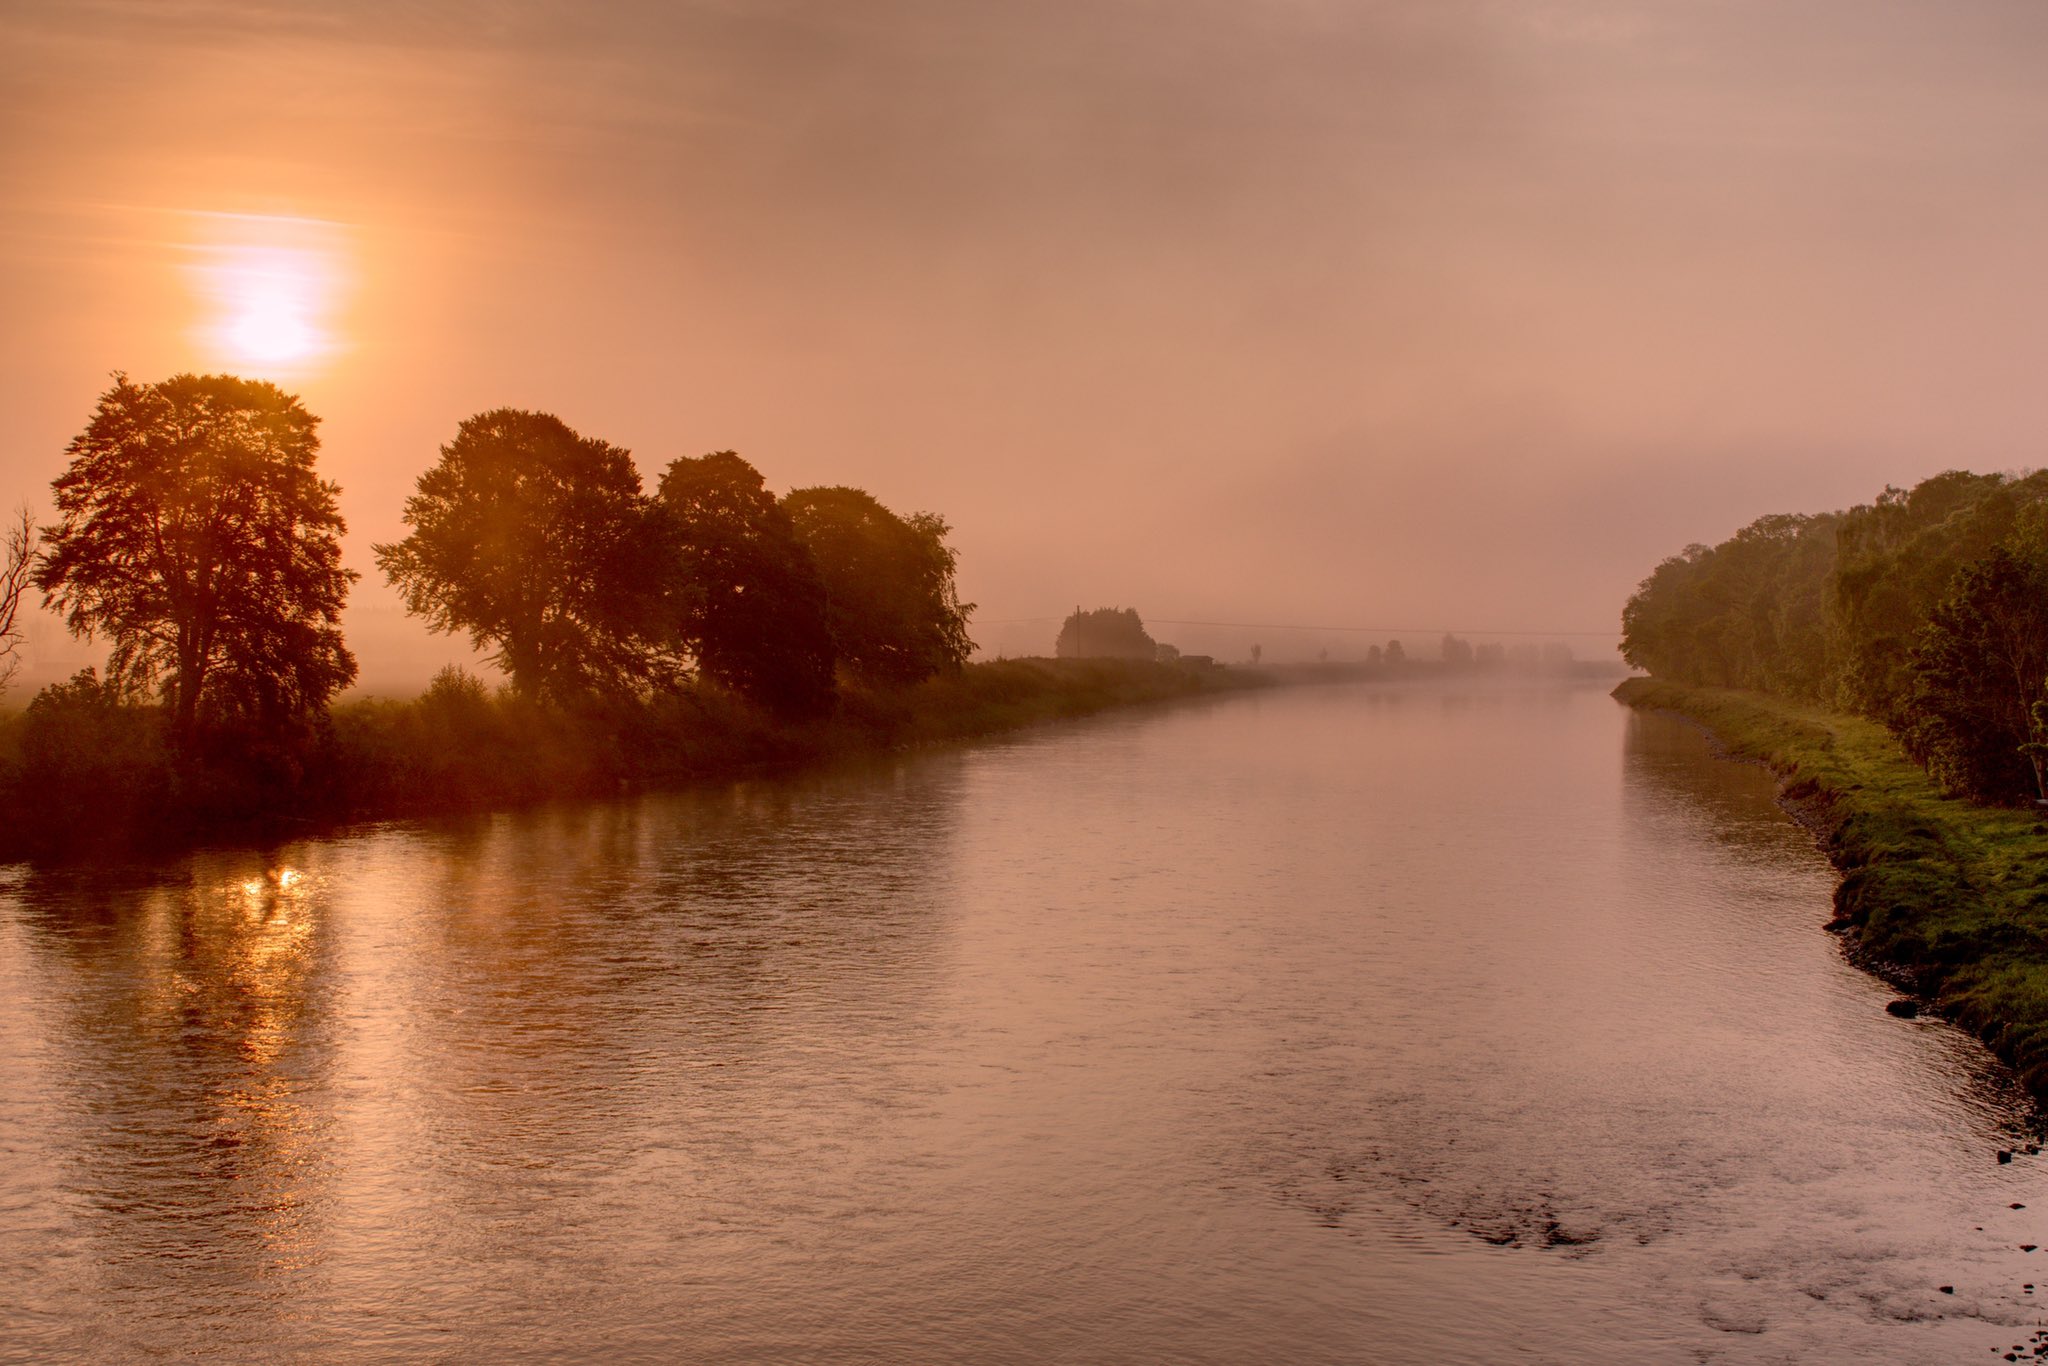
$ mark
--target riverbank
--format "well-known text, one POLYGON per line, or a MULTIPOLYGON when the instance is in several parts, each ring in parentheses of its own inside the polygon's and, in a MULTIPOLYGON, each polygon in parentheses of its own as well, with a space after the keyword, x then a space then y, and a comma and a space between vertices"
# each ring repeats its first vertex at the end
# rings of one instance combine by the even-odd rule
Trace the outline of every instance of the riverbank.
POLYGON ((1970 1030, 2014 1067, 2035 1098, 2048 1102, 2048 823, 2033 809, 1987 807, 1942 796, 1877 723, 1754 693, 1690 687, 1634 677, 1616 688, 1614 697, 1632 707, 1673 711, 1702 725, 1732 755, 1764 762, 1782 777, 1784 801, 1810 826, 1843 878, 1835 893, 1835 921, 1851 957, 1970 1030))
POLYGON ((909 746, 970 739, 1109 710, 1269 686, 1272 680, 1256 671, 1111 660, 1018 659, 973 664, 906 689, 845 688, 831 716, 804 722, 783 721, 727 692, 703 686, 575 711, 548 710, 488 691, 471 679, 449 675, 417 699, 359 699, 335 706, 323 727, 293 747, 250 747, 191 772, 172 761, 157 708, 115 705, 88 689, 0 721, 0 861, 274 838, 356 820, 406 817, 713 782, 909 746))

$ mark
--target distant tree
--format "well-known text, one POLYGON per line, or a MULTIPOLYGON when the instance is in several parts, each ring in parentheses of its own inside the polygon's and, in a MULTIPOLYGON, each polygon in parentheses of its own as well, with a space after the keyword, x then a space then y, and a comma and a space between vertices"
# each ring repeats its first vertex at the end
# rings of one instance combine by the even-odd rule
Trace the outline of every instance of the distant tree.
POLYGON ((1802 516, 1763 516, 1718 546, 1693 545, 1663 563, 1641 584, 1624 609, 1621 654, 1630 663, 1677 682, 1766 689, 1818 700, 1832 688, 1827 606, 1840 515, 1802 516))
POLYGON ((1506 664, 1506 651, 1504 645, 1498 642, 1490 642, 1477 645, 1475 652, 1475 664, 1482 668, 1497 668, 1506 664))
POLYGON ((1384 652, 1381 646, 1376 644, 1368 647, 1366 654, 1366 664, 1370 667, 1379 667, 1384 661, 1384 652))
POLYGON ((1468 668, 1473 665, 1475 656, 1473 648, 1470 642, 1446 632, 1441 644, 1441 657, 1445 665, 1457 669, 1468 668))
POLYGON ((1403 665, 1406 660, 1405 648, 1400 640, 1394 639, 1388 642, 1385 648, 1384 657, 1387 664, 1394 666, 1403 665))
POLYGON ((1255 666, 1259 664, 1263 653, 1262 646, 1258 643, 1253 643, 1250 647, 1250 661, 1255 666))
POLYGON ((405 503, 406 539, 374 547, 378 564, 412 611, 440 633, 463 632, 510 676, 514 691, 527 700, 559 705, 595 695, 633 693, 661 676, 668 661, 663 634, 664 536, 641 491, 640 477, 628 452, 601 440, 582 437, 551 414, 499 408, 466 419, 405 503))
POLYGON ((33 579, 75 635, 112 641, 106 685, 120 691, 161 685, 175 743, 188 744, 203 721, 251 721, 272 726, 319 710, 356 675, 355 661, 343 645, 339 616, 354 572, 342 569, 337 487, 316 477, 317 421, 297 400, 267 382, 183 374, 157 384, 135 385, 122 374, 102 397, 88 426, 67 448, 71 464, 54 483, 59 522, 42 530, 45 548, 33 579))
POLYGON ((19 647, 23 637, 19 624, 19 611, 27 591, 31 587, 37 562, 38 533, 30 509, 24 504, 10 521, 0 542, 0 694, 4 692, 19 667, 19 647))
POLYGON ((671 595, 674 625, 684 647, 704 673, 749 698, 785 715, 816 714, 833 702, 835 657, 825 586, 810 551, 799 538, 790 515, 767 490, 759 471, 731 450, 673 461, 660 481, 657 499, 673 537, 671 595))
POLYGON ((1158 662, 1165 663, 1174 663, 1181 659, 1182 653, 1178 647, 1169 643, 1161 642, 1157 644, 1155 657, 1158 662))
POLYGON ((1064 622, 1055 642, 1055 655, 1060 658, 1112 658, 1154 659, 1159 657, 1161 648, 1145 630, 1136 609, 1101 608, 1084 612, 1078 607, 1064 622))
POLYGON ((941 518, 926 512, 900 518, 862 490, 845 487, 817 487, 792 491, 781 502, 815 561, 825 587, 833 641, 840 663, 855 673, 880 682, 906 684, 962 667, 973 647, 966 628, 972 605, 959 603, 954 580, 957 556, 944 539, 950 528, 941 518))

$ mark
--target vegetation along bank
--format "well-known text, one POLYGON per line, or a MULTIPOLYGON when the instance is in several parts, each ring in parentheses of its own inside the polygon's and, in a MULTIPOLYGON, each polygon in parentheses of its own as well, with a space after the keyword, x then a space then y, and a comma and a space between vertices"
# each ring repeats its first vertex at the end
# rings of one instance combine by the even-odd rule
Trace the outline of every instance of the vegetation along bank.
POLYGON ((358 672, 342 631, 342 609, 358 574, 343 566, 338 486, 319 477, 317 420, 296 398, 263 381, 189 374, 146 385, 118 375, 75 440, 53 489, 57 520, 39 527, 25 512, 0 526, 0 690, 19 661, 20 611, 33 589, 77 637, 107 646, 106 664, 39 691, 19 715, 0 719, 0 859, 140 844, 174 844, 351 818, 477 807, 714 778, 860 751, 981 734, 1113 706, 1252 685, 1244 673, 1140 659, 970 662, 969 605, 958 600, 948 523, 934 513, 897 514, 861 489, 825 485, 772 494, 759 471, 731 450, 671 460, 649 492, 630 453, 542 413, 497 408, 462 421, 403 506, 404 538, 374 547, 378 567, 409 610, 435 631, 464 637, 508 679, 501 691, 453 668, 413 701, 337 700, 358 672))
POLYGON ((197 765, 177 747, 163 707, 135 703, 88 677, 42 691, 24 712, 0 719, 0 858, 65 857, 100 848, 170 848, 206 840, 297 833, 347 820, 465 811, 727 779, 914 745, 982 736, 1113 708, 1257 687, 1266 679, 1249 671, 1120 661, 1026 659, 972 663, 908 686, 845 685, 831 714, 798 719, 777 715, 714 683, 687 683, 643 697, 609 698, 570 708, 539 703, 450 668, 418 699, 342 701, 288 754, 215 754, 197 765))
POLYGON ((1731 753, 1767 762, 1785 779, 1787 800, 1814 825, 1844 878, 1836 894, 1836 923, 1856 961, 1891 978, 1976 1032, 2017 1070, 2038 1099, 2048 1100, 2048 550, 2048 477, 1947 473, 1840 513, 1766 516, 1717 546, 1694 545, 1661 564, 1632 597, 1623 615, 1623 656, 1654 676, 1625 682, 1615 695, 1633 706, 1671 709, 1705 725, 1731 753))

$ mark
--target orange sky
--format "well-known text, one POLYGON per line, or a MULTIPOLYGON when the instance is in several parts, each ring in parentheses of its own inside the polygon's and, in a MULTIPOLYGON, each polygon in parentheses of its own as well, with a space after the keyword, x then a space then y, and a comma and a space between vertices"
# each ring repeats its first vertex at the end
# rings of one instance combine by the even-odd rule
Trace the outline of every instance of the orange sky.
MULTIPOLYGON (((1945 468, 2037 465, 2048 400, 2048 9, 2015 0, 1420 0, 1399 4, 1106 0, 979 3, 309 4, 15 0, 0 40, 1 503, 39 501, 111 369, 152 380, 184 368, 273 373, 324 418, 325 471, 343 485, 352 564, 366 572, 413 479, 466 414, 499 404, 541 408, 634 451, 650 477, 673 456, 736 447, 778 487, 840 481, 951 519, 985 646, 1042 651, 1068 607, 1133 604, 1150 618, 1602 630, 1658 557, 1773 510, 1831 508, 1945 468), (231 296, 298 260, 332 272, 251 320, 231 296), (298 338, 303 324, 325 344, 303 364, 256 364, 242 342, 298 338)), ((367 572, 349 623, 368 683, 409 680, 462 651, 398 618, 391 595, 367 572)))

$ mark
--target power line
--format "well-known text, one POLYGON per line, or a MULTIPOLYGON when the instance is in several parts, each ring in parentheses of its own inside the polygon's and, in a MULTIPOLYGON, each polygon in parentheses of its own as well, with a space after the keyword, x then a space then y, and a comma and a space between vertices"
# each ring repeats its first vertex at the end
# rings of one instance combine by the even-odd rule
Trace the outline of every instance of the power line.
MULTIPOLYGON (((1601 631, 1573 630, 1486 630, 1404 627, 1232 622, 1158 618, 1146 618, 1148 624, 1256 630, 1277 630, 1328 633, 1350 633, 1398 635, 1436 635, 1536 637, 1547 638, 1577 637, 1611 639, 1621 635, 1619 628, 1601 631)), ((985 625, 1030 624, 1065 621, 1063 615, 1038 617, 978 620, 975 624, 985 625)))

